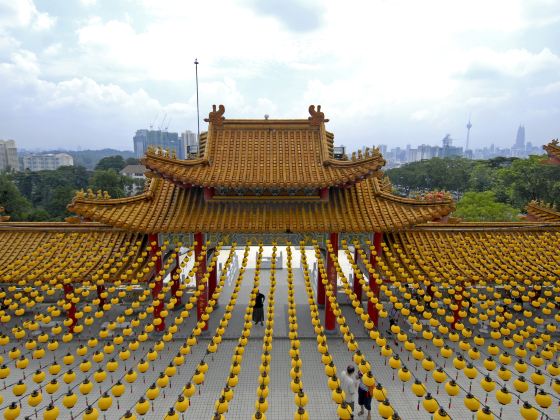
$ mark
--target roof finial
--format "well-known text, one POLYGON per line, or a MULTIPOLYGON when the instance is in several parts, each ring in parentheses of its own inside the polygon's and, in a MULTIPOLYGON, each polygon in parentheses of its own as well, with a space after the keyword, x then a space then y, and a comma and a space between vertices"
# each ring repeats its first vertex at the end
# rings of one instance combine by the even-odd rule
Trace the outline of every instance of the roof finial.
POLYGON ((317 105, 317 110, 315 110, 315 105, 310 105, 309 108, 309 112, 311 116, 307 118, 310 121, 310 125, 314 126, 318 126, 322 123, 330 121, 329 120, 325 118, 324 114, 321 110, 321 105, 317 105))
POLYGON ((222 124, 225 119, 223 116, 225 112, 225 106, 220 104, 217 110, 216 105, 213 105, 213 110, 209 113, 209 117, 204 120, 207 122, 209 122, 213 124, 218 126, 222 125, 222 124))

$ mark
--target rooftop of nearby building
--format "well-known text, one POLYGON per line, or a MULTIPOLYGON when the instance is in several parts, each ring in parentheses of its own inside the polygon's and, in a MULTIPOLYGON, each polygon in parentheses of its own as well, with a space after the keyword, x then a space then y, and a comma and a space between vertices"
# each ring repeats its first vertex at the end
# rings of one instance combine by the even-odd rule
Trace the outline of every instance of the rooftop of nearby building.
POLYGON ((120 172, 121 174, 126 175, 139 174, 143 174, 147 172, 147 168, 143 165, 137 164, 139 165, 128 165, 123 168, 120 172))

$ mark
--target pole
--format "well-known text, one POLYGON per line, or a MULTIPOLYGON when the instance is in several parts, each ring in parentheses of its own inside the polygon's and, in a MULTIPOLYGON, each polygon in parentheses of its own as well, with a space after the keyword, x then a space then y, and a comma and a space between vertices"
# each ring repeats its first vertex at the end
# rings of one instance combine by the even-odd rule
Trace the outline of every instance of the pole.
POLYGON ((199 105, 199 98, 198 77, 198 65, 199 63, 196 57, 194 63, 195 64, 195 68, 196 86, 197 109, 197 137, 198 143, 200 140, 200 126, 199 105))

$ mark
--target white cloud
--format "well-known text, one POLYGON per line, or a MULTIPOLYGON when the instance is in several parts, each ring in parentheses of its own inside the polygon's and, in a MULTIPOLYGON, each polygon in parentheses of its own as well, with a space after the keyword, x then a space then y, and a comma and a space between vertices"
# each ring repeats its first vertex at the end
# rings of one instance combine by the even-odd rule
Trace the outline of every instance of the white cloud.
POLYGON ((49 45, 43 52, 44 55, 51 57, 58 55, 60 53, 62 48, 62 44, 60 43, 56 43, 49 45))
POLYGON ((560 93, 560 80, 545 85, 533 88, 530 91, 531 95, 545 95, 557 93, 560 93))
POLYGON ((35 30, 40 31, 49 29, 53 27, 56 21, 56 19, 47 13, 39 12, 33 0, 0 0, 0 28, 26 28, 30 27, 35 30))
POLYGON ((305 118, 308 105, 321 103, 333 129, 353 127, 349 133, 357 139, 376 125, 398 128, 386 141, 400 141, 398 131, 419 124, 437 133, 452 131, 460 114, 461 122, 472 109, 489 114, 499 112, 518 123, 532 107, 527 98, 543 102, 556 93, 560 64, 555 42, 545 28, 560 17, 560 3, 550 0, 536 0, 535 6, 520 0, 472 0, 468 2, 392 0, 289 0, 296 10, 306 9, 317 15, 308 19, 260 0, 232 0, 220 2, 186 2, 182 0, 139 0, 126 11, 109 3, 84 0, 73 18, 74 25, 54 27, 54 37, 39 43, 35 31, 26 30, 52 27, 54 21, 46 3, 40 12, 31 0, 0 0, 0 57, 9 57, 13 51, 19 53, 0 65, 0 72, 19 70, 7 78, 3 88, 24 89, 11 99, 22 106, 22 97, 31 107, 65 111, 73 107, 98 116, 109 112, 129 121, 128 130, 144 127, 157 112, 168 113, 175 127, 195 124, 196 100, 194 93, 194 57, 199 58, 201 117, 205 116, 212 103, 224 103, 227 117, 301 117, 305 118), (19 45, 40 45, 45 50, 17 51, 19 45), (89 17, 93 9, 100 17, 89 17), (61 32, 70 27, 72 32, 61 32))
POLYGON ((544 48, 536 54, 525 49, 511 49, 504 51, 497 51, 487 48, 478 48, 472 50, 467 53, 466 58, 467 62, 465 66, 464 75, 469 78, 492 78, 498 76, 507 76, 521 78, 533 74, 548 70, 560 69, 560 57, 551 52, 550 48, 544 48))

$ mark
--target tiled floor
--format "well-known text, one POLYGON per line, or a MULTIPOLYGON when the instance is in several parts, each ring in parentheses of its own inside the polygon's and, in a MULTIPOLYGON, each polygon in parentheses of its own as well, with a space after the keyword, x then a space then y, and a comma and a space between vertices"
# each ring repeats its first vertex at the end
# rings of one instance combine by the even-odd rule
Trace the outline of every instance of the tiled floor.
MULTIPOLYGON (((232 284, 226 285, 217 310, 212 314, 209 333, 194 347, 168 386, 154 402, 151 409, 144 418, 161 419, 174 403, 183 386, 191 377, 198 363, 204 358, 209 367, 204 384, 191 399, 191 405, 182 419, 212 419, 214 411, 214 404, 224 386, 231 363, 231 357, 243 325, 243 317, 254 277, 254 269, 247 269, 237 303, 223 342, 214 356, 205 355, 206 346, 224 311, 232 291, 232 284)), ((301 270, 294 267, 294 279, 303 371, 304 392, 309 396, 308 412, 310 419, 336 419, 336 405, 331 400, 326 377, 319 355, 313 330, 301 270)), ((287 336, 287 287, 286 270, 278 270, 276 279, 274 340, 272 354, 270 392, 268 398, 269 408, 266 414, 268 419, 292 419, 296 408, 290 386, 290 342, 287 336)), ((418 400, 410 390, 410 383, 403 387, 365 332, 360 320, 354 314, 343 296, 341 304, 352 331, 357 337, 361 349, 371 363, 374 376, 387 390, 388 398, 402 419, 432 419, 418 404, 418 400)), ((246 348, 238 383, 226 417, 230 419, 250 419, 255 411, 256 393, 264 327, 254 326, 246 348)), ((120 418, 129 408, 133 409, 138 399, 172 359, 193 327, 195 319, 191 318, 180 326, 180 331, 161 353, 159 359, 132 385, 126 384, 127 390, 122 397, 113 399, 113 406, 99 417, 107 420, 120 418)), ((463 405, 464 392, 450 401, 442 386, 438 387, 433 380, 401 347, 393 345, 399 352, 404 364, 426 384, 429 390, 454 419, 469 419, 473 416, 463 405)), ((96 384, 87 399, 76 390, 79 402, 71 411, 63 408, 61 399, 54 402, 61 408, 60 419, 80 418, 88 403, 94 402, 102 392, 110 392, 111 384, 123 376, 127 369, 133 367, 154 342, 148 341, 125 363, 120 363, 119 369, 100 385, 96 384)), ((15 399, 10 388, 2 389, 20 377, 27 385, 28 392, 36 387, 29 373, 37 369, 44 369, 54 360, 50 354, 41 363, 31 360, 25 376, 12 365, 10 380, 0 382, 0 392, 3 397, 2 408, 15 399)), ((351 363, 351 356, 339 334, 328 335, 329 350, 339 371, 351 363)), ((482 400, 486 400, 486 393, 479 387, 480 376, 471 383, 460 373, 457 381, 465 388, 472 388, 472 393, 482 400)), ((511 404, 503 408, 502 419, 519 418, 519 406, 515 397, 511 404)), ((444 360, 430 343, 419 340, 425 352, 431 354, 437 363, 444 364, 444 360)), ((76 342, 59 347, 54 356, 59 363, 67 352, 75 353, 76 342)), ((262 270, 260 278, 260 291, 267 296, 269 288, 269 270, 262 270)), ((39 415, 24 402, 21 416, 43 419, 42 411, 39 415)), ((551 418, 558 418, 558 398, 552 407, 544 411, 551 418)), ((486 401, 494 412, 499 413, 501 408, 491 394, 486 401)), ((68 388, 59 377, 60 392, 54 395, 59 399, 68 388)), ((86 375, 76 369, 77 378, 71 386, 79 384, 86 375)), ((43 388, 43 402, 38 408, 45 408, 50 399, 43 388)), ((378 418, 377 403, 373 402, 372 418, 378 418)), ((530 389, 524 396, 531 402, 535 402, 530 389)), ((5 360, 10 347, 0 351, 5 360)), ((382 320, 381 330, 387 329, 386 320, 382 320)), ((11 326, 14 321, 1 327, 3 331, 11 326)), ((545 389, 551 391, 548 381, 545 389)), ((92 327, 92 333, 99 325, 92 327)))

